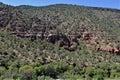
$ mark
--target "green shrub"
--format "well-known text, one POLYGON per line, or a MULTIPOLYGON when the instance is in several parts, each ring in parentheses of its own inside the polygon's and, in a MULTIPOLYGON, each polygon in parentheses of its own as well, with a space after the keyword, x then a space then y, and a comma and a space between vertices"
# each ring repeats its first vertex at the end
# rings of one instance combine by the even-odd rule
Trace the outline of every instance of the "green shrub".
POLYGON ((78 79, 82 80, 82 79, 81 75, 75 74, 74 74, 73 70, 69 70, 71 71, 67 71, 60 75, 60 78, 67 80, 80 80, 78 79))
POLYGON ((39 76, 46 75, 44 76, 49 76, 53 78, 57 78, 58 75, 62 73, 63 73, 69 69, 69 65, 67 63, 63 62, 54 62, 49 64, 48 64, 40 66, 41 67, 36 67, 35 70, 36 70, 36 74, 39 76))
POLYGON ((120 78, 120 72, 119 72, 116 70, 111 70, 111 74, 110 78, 120 78))
POLYGON ((30 65, 30 66, 34 67, 33 68, 41 66, 40 62, 35 62, 30 65))
POLYGON ((52 80, 54 79, 49 76, 46 76, 42 75, 44 76, 39 76, 38 75, 37 80, 52 80))
POLYGON ((13 79, 16 80, 23 80, 23 75, 16 73, 15 72, 12 76, 13 79))
POLYGON ((23 75, 24 79, 28 79, 31 80, 34 72, 32 67, 28 65, 27 65, 20 67, 19 72, 19 73, 23 75))
POLYGON ((100 79, 98 80, 102 79, 100 80, 104 79, 105 75, 105 71, 103 69, 99 69, 99 68, 95 70, 95 74, 94 78, 95 76, 97 80, 100 79))
POLYGON ((0 76, 4 74, 6 70, 5 67, 0 66, 0 76))
POLYGON ((95 68, 93 67, 87 67, 86 70, 85 74, 87 78, 88 77, 93 78, 95 74, 95 68))
POLYGON ((84 66, 78 65, 74 68, 74 73, 78 75, 83 75, 84 74, 83 67, 84 66))

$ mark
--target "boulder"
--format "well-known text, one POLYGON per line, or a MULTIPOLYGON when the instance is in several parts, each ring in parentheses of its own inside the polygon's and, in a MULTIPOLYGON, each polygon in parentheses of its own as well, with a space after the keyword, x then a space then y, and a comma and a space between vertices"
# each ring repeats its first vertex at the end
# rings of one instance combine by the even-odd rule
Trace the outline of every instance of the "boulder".
POLYGON ((114 55, 116 55, 120 54, 120 49, 116 48, 114 48, 114 55))
POLYGON ((55 42, 59 40, 59 38, 60 38, 58 34, 50 34, 47 36, 47 40, 52 43, 54 44, 55 42))
POLYGON ((113 52, 113 48, 112 47, 107 45, 108 46, 102 46, 101 45, 100 50, 107 52, 113 52))
POLYGON ((92 33, 84 32, 83 32, 82 36, 83 40, 87 40, 92 39, 90 38, 94 35, 92 33))
POLYGON ((94 46, 90 44, 86 44, 86 48, 89 49, 93 49, 94 47, 94 46))

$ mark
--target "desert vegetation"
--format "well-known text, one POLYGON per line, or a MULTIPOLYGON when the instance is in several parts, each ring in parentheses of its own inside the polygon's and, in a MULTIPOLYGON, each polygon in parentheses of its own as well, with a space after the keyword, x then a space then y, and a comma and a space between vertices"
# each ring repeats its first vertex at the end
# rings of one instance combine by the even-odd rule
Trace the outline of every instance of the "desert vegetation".
POLYGON ((42 7, 26 6, 28 5, 16 6, 16 7, 0 3, 0 80, 43 80, 64 79, 68 79, 72 80, 81 79, 93 80, 116 79, 120 79, 120 22, 120 10, 114 9, 101 8, 91 7, 78 6, 74 5, 61 4, 53 5, 42 7))

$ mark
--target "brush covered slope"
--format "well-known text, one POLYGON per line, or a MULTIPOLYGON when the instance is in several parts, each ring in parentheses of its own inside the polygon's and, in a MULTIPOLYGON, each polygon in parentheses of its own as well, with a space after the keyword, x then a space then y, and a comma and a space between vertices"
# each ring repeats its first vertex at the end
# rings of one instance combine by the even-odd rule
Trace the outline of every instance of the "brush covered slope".
POLYGON ((14 80, 18 79, 23 80, 40 80, 44 79, 48 80, 59 79, 94 79, 98 80, 109 79, 120 79, 120 22, 120 10, 114 9, 87 7, 72 5, 60 4, 41 7, 28 6, 24 5, 15 7, 14 6, 6 5, 0 2, 0 80, 12 79, 14 80))

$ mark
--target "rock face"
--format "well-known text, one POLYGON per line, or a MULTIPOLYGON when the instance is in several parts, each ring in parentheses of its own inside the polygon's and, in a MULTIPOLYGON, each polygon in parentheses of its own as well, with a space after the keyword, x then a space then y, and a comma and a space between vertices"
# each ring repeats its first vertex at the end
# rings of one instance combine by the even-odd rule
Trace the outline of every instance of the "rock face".
POLYGON ((76 35, 70 35, 69 37, 71 42, 77 42, 77 40, 78 36, 76 35))
POLYGON ((112 47, 107 45, 107 46, 96 47, 96 50, 99 51, 103 51, 107 52, 112 53, 115 55, 119 55, 120 53, 120 49, 112 47))
POLYGON ((77 38, 74 34, 74 37, 73 35, 71 36, 67 36, 63 34, 50 34, 47 36, 47 40, 52 43, 55 44, 57 42, 59 42, 59 46, 62 46, 60 47, 65 46, 67 46, 64 48, 70 51, 75 51, 77 48, 77 42, 78 44, 77 38))
POLYGON ((52 43, 55 44, 55 42, 59 40, 60 38, 61 37, 57 34, 50 34, 47 36, 47 40, 52 43))
POLYGON ((78 45, 76 44, 78 43, 72 42, 70 45, 70 46, 65 47, 65 49, 71 51, 75 51, 76 50, 78 45))
POLYGON ((120 49, 118 48, 114 48, 114 55, 120 55, 120 49))
POLYGON ((86 44, 87 49, 93 49, 94 47, 94 46, 90 44, 86 44))
MULTIPOLYGON (((30 38, 31 41, 38 40, 36 39, 41 39, 41 40, 45 39, 50 42, 54 44, 56 44, 57 43, 59 47, 65 47, 65 49, 71 51, 75 51, 76 50, 78 45, 79 45, 79 41, 77 40, 81 37, 78 37, 78 35, 71 35, 59 34, 61 33, 57 34, 47 33, 48 34, 42 33, 27 33, 23 32, 17 33, 18 32, 14 32, 10 34, 17 36, 15 37, 26 38, 30 38)), ((88 44, 86 44, 86 48, 91 50, 94 49, 95 45, 98 45, 97 44, 95 40, 94 41, 94 45, 92 39, 93 35, 94 34, 85 32, 84 34, 83 32, 82 39, 86 41, 86 40, 90 40, 90 43, 88 44)), ((114 55, 116 55, 120 54, 120 49, 118 48, 114 48, 108 45, 104 46, 97 47, 99 46, 97 46, 96 49, 98 51, 104 51, 105 52, 114 53, 114 55)), ((102 44, 101 42, 100 44, 102 44)))
POLYGON ((87 40, 92 39, 90 38, 94 35, 92 33, 84 32, 83 32, 82 36, 83 40, 87 40))
POLYGON ((110 46, 102 46, 101 45, 100 50, 108 52, 113 52, 113 48, 110 46))

